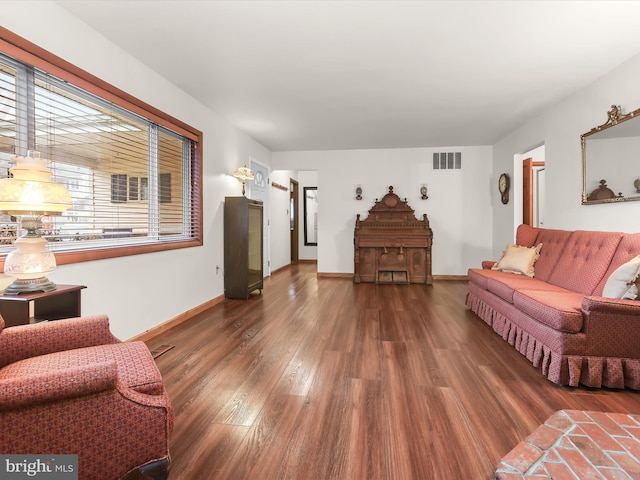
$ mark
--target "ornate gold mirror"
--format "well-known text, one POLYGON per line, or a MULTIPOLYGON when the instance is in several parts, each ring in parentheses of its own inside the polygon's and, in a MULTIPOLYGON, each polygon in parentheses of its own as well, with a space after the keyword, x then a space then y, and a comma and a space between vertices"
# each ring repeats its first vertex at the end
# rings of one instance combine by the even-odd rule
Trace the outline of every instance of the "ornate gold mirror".
POLYGON ((608 117, 606 122, 581 135, 583 179, 582 198, 582 204, 593 204, 640 200, 640 121, 640 109, 627 114, 622 114, 619 106, 612 105, 611 110, 607 112, 608 117))

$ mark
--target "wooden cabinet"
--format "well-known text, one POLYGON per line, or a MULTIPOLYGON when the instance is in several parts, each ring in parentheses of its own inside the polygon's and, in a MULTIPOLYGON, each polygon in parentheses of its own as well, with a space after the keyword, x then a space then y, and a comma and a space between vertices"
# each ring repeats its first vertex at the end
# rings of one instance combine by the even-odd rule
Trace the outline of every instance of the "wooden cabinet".
POLYGON ((225 197, 224 214, 224 274, 225 296, 229 298, 242 298, 247 299, 252 291, 257 290, 262 291, 263 285, 263 205, 262 201, 249 199, 241 195, 241 197, 225 197))
POLYGON ((393 192, 393 187, 389 187, 389 192, 369 210, 368 218, 361 220, 358 213, 354 233, 354 282, 390 283, 397 284, 405 283, 432 284, 431 252, 433 235, 426 213, 421 221, 415 217, 413 209, 393 192))

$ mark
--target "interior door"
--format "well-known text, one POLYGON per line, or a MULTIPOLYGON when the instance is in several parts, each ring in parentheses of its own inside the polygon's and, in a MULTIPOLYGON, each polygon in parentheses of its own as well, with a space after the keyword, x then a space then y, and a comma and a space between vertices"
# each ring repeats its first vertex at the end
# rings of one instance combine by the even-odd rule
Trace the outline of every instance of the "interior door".
POLYGON ((545 191, 545 186, 546 176, 544 167, 534 168, 534 176, 535 180, 534 185, 534 196, 536 201, 534 204, 534 226, 539 227, 544 227, 545 223, 545 196, 541 193, 545 191))
POLYGON ((250 161, 251 168, 254 172, 254 179, 250 188, 250 198, 263 201, 263 224, 262 229, 263 239, 263 273, 265 277, 271 275, 270 268, 270 250, 269 213, 270 198, 268 189, 270 168, 252 159, 250 161))
POLYGON ((536 226, 534 221, 535 213, 534 205, 538 204, 536 197, 539 193, 539 190, 534 188, 534 179, 535 175, 534 171, 545 165, 545 161, 534 161, 533 158, 528 158, 523 161, 523 223, 532 226, 536 226))
POLYGON ((290 204, 289 208, 290 212, 290 240, 291 264, 297 264, 299 260, 299 220, 298 207, 299 199, 298 201, 299 186, 298 182, 290 177, 290 204))

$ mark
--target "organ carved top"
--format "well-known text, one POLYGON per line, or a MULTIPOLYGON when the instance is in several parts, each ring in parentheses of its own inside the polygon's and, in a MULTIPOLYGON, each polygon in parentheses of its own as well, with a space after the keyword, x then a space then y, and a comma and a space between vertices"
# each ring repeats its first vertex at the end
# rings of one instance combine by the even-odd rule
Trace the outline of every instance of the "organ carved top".
POLYGON ((380 200, 376 199, 374 206, 369 211, 369 216, 365 219, 361 221, 360 214, 357 214, 356 223, 356 229, 361 228, 377 228, 396 227, 429 229, 429 222, 426 214, 424 214, 422 220, 417 219, 414 213, 414 209, 409 206, 406 199, 402 200, 398 195, 393 192, 393 186, 389 186, 389 192, 380 200))

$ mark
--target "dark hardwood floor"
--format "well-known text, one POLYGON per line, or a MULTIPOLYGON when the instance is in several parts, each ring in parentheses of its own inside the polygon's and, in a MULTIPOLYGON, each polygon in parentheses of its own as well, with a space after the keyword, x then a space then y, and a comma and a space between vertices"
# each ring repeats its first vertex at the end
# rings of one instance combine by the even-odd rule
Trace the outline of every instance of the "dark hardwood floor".
POLYGON ((314 264, 303 264, 280 271, 266 279, 263 294, 252 294, 249 300, 229 300, 154 338, 148 346, 167 344, 175 346, 157 360, 175 409, 175 428, 171 443, 173 464, 170 480, 248 479, 343 480, 415 479, 460 480, 491 479, 497 462, 557 409, 572 409, 640 413, 640 392, 561 388, 548 382, 533 366, 464 306, 467 284, 463 281, 436 281, 433 286, 353 284, 350 279, 317 278, 314 264))

